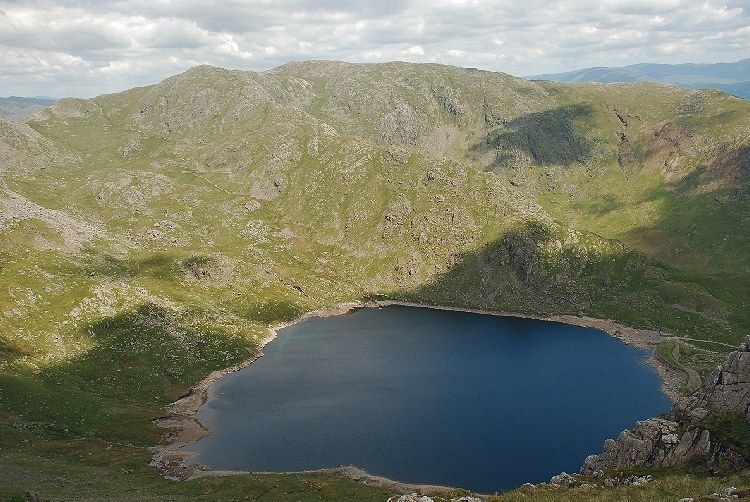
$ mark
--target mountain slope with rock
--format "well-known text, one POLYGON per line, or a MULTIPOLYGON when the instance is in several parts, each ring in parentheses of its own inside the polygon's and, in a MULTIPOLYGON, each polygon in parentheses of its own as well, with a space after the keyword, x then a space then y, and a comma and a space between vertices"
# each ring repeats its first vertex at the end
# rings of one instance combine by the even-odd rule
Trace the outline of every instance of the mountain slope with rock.
MULTIPOLYGON (((748 197, 749 103, 715 91, 692 91, 649 84, 582 86, 527 81, 503 74, 444 66, 397 63, 370 65, 310 60, 256 73, 200 66, 154 85, 90 99, 63 99, 21 124, 3 118, 0 126, 0 288, 9 293, 0 299, 0 422, 3 463, 28 466, 24 472, 97 466, 112 477, 111 487, 128 481, 106 465, 134 471, 143 491, 168 491, 148 468, 149 449, 164 437, 153 421, 210 372, 239 364, 253 355, 272 327, 315 309, 380 299, 531 314, 584 316, 605 319, 654 333, 663 346, 656 349, 666 362, 704 376, 747 334, 750 322, 746 301, 750 287, 750 201, 748 197), (51 454, 63 467, 45 460, 51 454)), ((183 486, 205 489, 210 481, 194 481, 183 486)))

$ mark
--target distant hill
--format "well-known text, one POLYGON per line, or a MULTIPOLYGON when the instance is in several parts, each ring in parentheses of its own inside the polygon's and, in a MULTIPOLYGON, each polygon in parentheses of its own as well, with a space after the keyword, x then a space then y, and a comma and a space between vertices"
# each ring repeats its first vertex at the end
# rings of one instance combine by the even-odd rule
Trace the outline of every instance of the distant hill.
POLYGON ((57 100, 52 98, 26 97, 11 96, 9 97, 0 97, 0 115, 22 122, 35 113, 42 109, 53 105, 57 100))
POLYGON ((525 78, 536 80, 549 80, 567 83, 578 83, 587 82, 610 83, 620 82, 627 83, 646 81, 674 84, 690 89, 705 88, 713 88, 746 99, 750 98, 750 58, 731 63, 699 64, 638 64, 621 67, 599 67, 587 68, 563 73, 534 75, 525 78))

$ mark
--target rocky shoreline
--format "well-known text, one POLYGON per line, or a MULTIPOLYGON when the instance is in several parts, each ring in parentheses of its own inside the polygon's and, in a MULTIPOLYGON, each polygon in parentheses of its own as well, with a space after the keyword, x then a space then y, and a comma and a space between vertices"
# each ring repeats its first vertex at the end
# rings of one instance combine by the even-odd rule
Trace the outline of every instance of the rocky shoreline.
MULTIPOLYGON (((195 455, 183 448, 207 436, 210 432, 197 420, 197 413, 207 400, 209 388, 223 376, 247 367, 262 356, 265 345, 275 339, 279 330, 311 317, 323 317, 346 314, 358 308, 379 307, 394 305, 474 313, 497 316, 516 317, 560 322, 585 327, 597 328, 635 347, 649 349, 651 353, 646 362, 656 369, 663 382, 662 389, 674 402, 678 396, 680 387, 685 383, 687 376, 658 359, 654 354, 662 336, 657 332, 626 327, 608 320, 563 315, 550 317, 434 305, 428 305, 396 300, 368 302, 350 302, 328 309, 320 309, 308 312, 289 322, 276 324, 269 328, 269 335, 259 342, 258 348, 250 358, 237 365, 213 372, 195 386, 183 397, 168 407, 168 415, 154 421, 158 426, 169 429, 166 443, 152 448, 153 455, 150 464, 158 468, 165 477, 177 480, 185 480, 208 475, 248 474, 242 471, 215 471, 189 462, 195 455)), ((308 472, 331 472, 347 476, 364 483, 385 487, 403 493, 436 491, 450 489, 445 487, 404 483, 369 474, 353 466, 343 466, 338 468, 324 469, 308 472)))
POLYGON ((591 474, 599 471, 644 466, 679 467, 697 459, 712 467, 730 468, 735 471, 747 469, 750 465, 748 453, 731 438, 727 439, 733 420, 737 423, 750 421, 750 336, 748 336, 706 380, 703 385, 692 394, 677 401, 670 412, 663 416, 638 422, 634 428, 625 431, 615 440, 607 440, 601 454, 588 456, 581 470, 583 474, 591 474))
POLYGON ((322 309, 308 312, 288 323, 280 323, 270 327, 268 336, 262 339, 252 356, 241 363, 222 370, 213 371, 207 377, 190 389, 188 393, 168 407, 168 415, 154 420, 155 425, 169 430, 166 443, 151 448, 153 454, 150 464, 158 468, 166 478, 180 480, 186 480, 209 472, 202 466, 193 465, 188 462, 194 457, 193 453, 181 449, 207 436, 211 432, 197 420, 197 412, 207 402, 209 389, 222 377, 245 368, 263 356, 262 348, 275 339, 279 330, 310 317, 341 315, 363 305, 358 303, 347 303, 333 309, 322 309))

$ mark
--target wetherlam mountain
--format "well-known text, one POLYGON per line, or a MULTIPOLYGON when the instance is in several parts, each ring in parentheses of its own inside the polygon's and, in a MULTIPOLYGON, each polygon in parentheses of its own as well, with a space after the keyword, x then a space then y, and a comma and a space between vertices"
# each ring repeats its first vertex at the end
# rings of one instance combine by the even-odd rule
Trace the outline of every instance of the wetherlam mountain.
MULTIPOLYGON (((6 293, 0 301, 0 459, 18 470, 0 477, 11 496, 37 485, 65 496, 66 482, 49 482, 47 474, 63 472, 66 480, 88 479, 82 471, 99 471, 100 484, 86 488, 94 498, 127 486, 142 499, 201 492, 226 498, 240 481, 194 480, 172 487, 148 466, 148 447, 165 439, 152 420, 208 373, 247 360, 272 326, 314 309, 355 301, 385 299, 538 315, 570 314, 615 320, 621 324, 673 334, 664 351, 669 363, 706 376, 750 330, 750 259, 750 102, 715 91, 682 89, 650 83, 569 85, 520 79, 504 74, 436 65, 392 63, 374 65, 313 61, 291 63, 259 74, 201 66, 154 85, 90 99, 62 99, 22 123, 0 118, 0 285, 6 293)), ((299 482, 283 476, 250 478, 258 490, 299 482)), ((352 483, 341 490, 362 490, 361 499, 383 500, 381 491, 352 483)), ((316 483, 346 484, 335 476, 310 474, 316 483)))

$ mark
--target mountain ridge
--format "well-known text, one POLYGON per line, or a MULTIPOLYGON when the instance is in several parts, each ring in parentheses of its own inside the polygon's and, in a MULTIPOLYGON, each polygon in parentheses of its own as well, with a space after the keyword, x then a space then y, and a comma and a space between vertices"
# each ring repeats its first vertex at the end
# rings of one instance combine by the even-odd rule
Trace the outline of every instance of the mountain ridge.
POLYGON ((731 63, 721 63, 699 64, 694 63, 670 64, 639 63, 620 67, 593 67, 559 73, 542 74, 525 77, 534 80, 551 80, 566 83, 582 83, 587 82, 610 83, 618 83, 648 81, 670 84, 693 89, 708 88, 714 88, 746 99, 750 99, 750 81, 747 77, 750 73, 750 58, 731 63))
POLYGON ((10 96, 8 97, 0 97, 0 116, 4 116, 20 122, 25 120, 38 111, 46 107, 53 105, 57 100, 53 98, 41 97, 28 97, 10 96))

